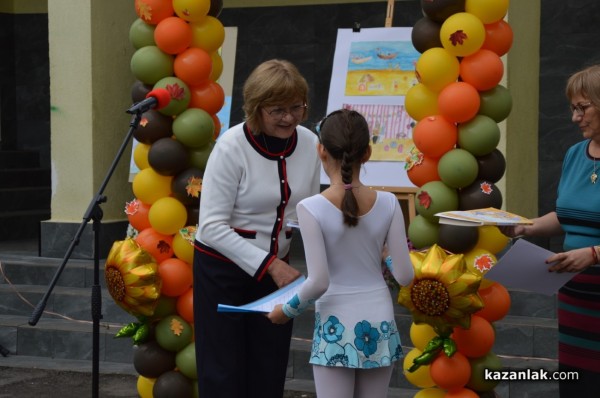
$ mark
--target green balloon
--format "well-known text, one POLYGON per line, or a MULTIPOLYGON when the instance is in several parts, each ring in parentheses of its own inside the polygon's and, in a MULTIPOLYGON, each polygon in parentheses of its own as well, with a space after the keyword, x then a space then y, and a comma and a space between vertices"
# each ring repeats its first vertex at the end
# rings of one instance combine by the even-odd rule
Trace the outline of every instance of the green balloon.
POLYGON ((417 249, 425 248, 437 243, 438 237, 438 232, 440 225, 429 221, 424 217, 418 214, 410 223, 408 229, 408 236, 413 246, 417 249))
POLYGON ((170 315, 160 320, 156 325, 155 334, 156 340, 162 348, 168 351, 178 352, 191 343, 193 336, 192 328, 189 323, 179 316, 177 315, 170 315))
POLYGON ((496 147, 500 140, 500 131, 496 122, 490 117, 482 115, 476 115, 475 117, 464 123, 458 125, 458 141, 459 147, 468 151, 475 156, 481 156, 491 153, 496 147))
POLYGON ((461 188, 470 185, 476 178, 478 174, 478 163, 476 158, 471 153, 464 149, 452 149, 444 154, 440 159, 438 163, 438 173, 442 182, 453 188, 461 188))
POLYGON ((502 85, 498 85, 494 88, 487 91, 480 92, 480 107, 478 113, 490 117, 497 123, 501 122, 508 117, 512 109, 512 97, 508 89, 502 85))
POLYGON ((158 299, 153 315, 151 319, 158 320, 164 318, 165 316, 175 314, 177 310, 177 297, 170 297, 161 295, 158 299))
POLYGON ((436 213, 448 211, 457 210, 459 204, 457 190, 448 186, 441 181, 430 181, 419 188, 416 195, 416 202, 415 207, 419 215, 421 215, 431 222, 437 224, 439 223, 439 219, 435 215, 436 213))
POLYGON ((196 343, 192 342, 176 354, 175 360, 177 367, 182 374, 187 377, 196 381, 197 377, 197 373, 195 353, 195 344, 196 343))
POLYGON ((171 99, 168 105, 158 110, 162 114, 173 116, 178 115, 188 108, 191 97, 191 93, 187 84, 177 77, 170 76, 164 77, 155 83, 153 89, 162 88, 168 90, 171 96, 171 99))
POLYGON ((488 380, 484 378, 485 374, 485 369, 488 369, 492 371, 497 371, 502 370, 502 361, 491 351, 484 356, 472 359, 468 359, 471 365, 471 375, 466 387, 467 387, 477 392, 484 392, 493 390, 498 384, 500 380, 488 380))
POLYGON ((131 43, 135 49, 139 49, 146 46, 155 46, 156 44, 154 40, 154 32, 156 26, 145 23, 142 19, 138 18, 132 24, 129 31, 129 39, 131 43))
POLYGON ((190 149, 189 154, 190 158, 190 162, 193 167, 196 167, 204 171, 210 154, 214 146, 214 140, 204 147, 195 149, 194 148, 190 149))
POLYGON ((179 114, 173 123, 173 132, 178 141, 189 148, 201 148, 207 146, 210 142, 214 140, 214 122, 211 116, 204 110, 197 108, 189 108, 179 114))
POLYGON ((172 76, 174 71, 174 57, 163 52, 157 46, 146 46, 137 50, 133 55, 130 62, 130 68, 134 76, 143 83, 152 85, 164 78, 168 76, 172 76))

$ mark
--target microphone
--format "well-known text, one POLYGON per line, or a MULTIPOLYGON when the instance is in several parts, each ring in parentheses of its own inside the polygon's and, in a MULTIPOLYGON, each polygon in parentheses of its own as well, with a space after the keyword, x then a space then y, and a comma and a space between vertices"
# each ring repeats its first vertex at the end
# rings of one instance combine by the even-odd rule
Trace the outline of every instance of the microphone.
POLYGON ((147 94, 145 99, 131 106, 126 112, 132 114, 143 113, 151 109, 161 109, 165 107, 170 103, 171 99, 170 93, 166 89, 162 88, 159 88, 152 90, 147 94))

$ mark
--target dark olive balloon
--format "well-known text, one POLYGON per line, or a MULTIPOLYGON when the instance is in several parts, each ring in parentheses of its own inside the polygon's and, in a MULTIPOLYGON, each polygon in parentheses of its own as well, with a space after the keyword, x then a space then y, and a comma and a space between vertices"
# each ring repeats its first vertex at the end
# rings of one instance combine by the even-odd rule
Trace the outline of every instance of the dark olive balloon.
POLYGON ((478 173, 477 180, 486 180, 495 183, 499 181, 505 173, 506 167, 506 163, 505 158, 501 151, 497 149, 486 155, 476 157, 478 165, 478 173))
POLYGON ((464 253, 468 252, 476 246, 479 236, 478 227, 460 226, 444 224, 440 224, 438 232, 438 245, 444 249, 452 253, 464 253))
POLYGON ((141 375, 148 378, 156 378, 168 371, 175 369, 176 365, 176 353, 164 349, 154 340, 141 344, 135 347, 133 355, 133 364, 136 371, 141 375))
POLYGON ((134 130, 133 135, 136 140, 145 144, 151 145, 159 139, 171 137, 173 135, 172 130, 173 118, 154 110, 149 110, 143 114, 139 126, 134 130))
POLYGON ((191 380, 186 377, 178 371, 169 371, 159 376, 156 380, 153 387, 153 398, 171 398, 175 397, 180 398, 193 398, 193 392, 191 380))
POLYGON ((463 12, 465 11, 465 0, 421 0, 421 6, 424 13, 426 15, 434 21, 439 23, 443 23, 448 17, 456 13, 463 12))
POLYGON ((199 205, 186 206, 188 217, 186 224, 187 225, 197 225, 199 220, 199 205))
POLYGON ((469 210, 492 207, 499 209, 502 207, 502 194, 495 184, 489 181, 483 180, 476 180, 474 183, 467 187, 460 189, 458 194, 459 200, 459 210, 469 210))
POLYGON ((178 174, 172 179, 171 188, 173 196, 186 206, 193 205, 198 205, 200 200, 200 191, 202 179, 204 174, 202 170, 196 167, 189 167, 178 174))
POLYGON ((131 96, 133 103, 136 103, 141 101, 145 99, 147 94, 153 89, 153 85, 146 84, 138 80, 132 85, 131 92, 131 96))
POLYGON ((189 167, 189 155, 186 147, 178 141, 171 138, 162 138, 151 145, 148 154, 148 164, 159 174, 165 176, 173 176, 179 173, 189 167))
POLYGON ((512 109, 512 97, 508 89, 501 85, 497 85, 496 87, 489 90, 480 92, 480 106, 478 114, 487 116, 493 119, 497 123, 499 123, 508 117, 512 109))
POLYGON ((436 47, 443 47, 440 38, 440 32, 441 24, 438 23, 425 16, 417 21, 414 25, 411 32, 411 38, 413 46, 418 52, 422 53, 431 48, 436 47))

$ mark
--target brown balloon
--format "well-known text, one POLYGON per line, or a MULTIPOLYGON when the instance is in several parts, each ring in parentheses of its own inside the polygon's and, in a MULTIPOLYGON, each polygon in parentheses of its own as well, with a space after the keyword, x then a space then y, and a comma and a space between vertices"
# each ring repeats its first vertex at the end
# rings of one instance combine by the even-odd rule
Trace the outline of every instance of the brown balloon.
POLYGON ((154 110, 150 110, 142 114, 140 125, 134 130, 133 135, 137 141, 150 145, 162 138, 167 138, 173 136, 172 129, 173 120, 171 116, 166 115, 154 110))
POLYGON ((458 193, 459 199, 459 210, 471 210, 491 207, 499 209, 501 208, 503 199, 500 191, 493 182, 483 180, 476 180, 474 183, 467 187, 460 189, 458 193))
POLYGON ((152 393, 154 398, 170 398, 172 397, 185 398, 194 396, 193 395, 192 381, 177 371, 169 371, 164 373, 157 378, 154 384, 152 393))
POLYGON ((148 163, 157 173, 166 176, 173 176, 186 169, 189 165, 189 155, 186 147, 178 141, 171 138, 162 138, 151 145, 148 154, 148 163))
POLYGON ((223 0, 211 0, 210 3, 210 8, 207 15, 209 15, 213 17, 218 18, 223 8, 223 0))
POLYGON ((495 183, 499 181, 505 173, 506 167, 505 157, 500 150, 496 149, 487 155, 485 155, 476 157, 478 165, 478 174, 477 179, 489 181, 495 183))
POLYGON ((153 89, 152 85, 145 84, 139 80, 133 83, 131 90, 131 96, 133 103, 136 103, 141 101, 145 99, 148 93, 153 89))
POLYGON ((424 13, 426 15, 434 21, 439 23, 443 23, 448 17, 456 13, 465 11, 465 0, 421 0, 421 6, 424 13))
POLYGON ((201 182, 204 174, 202 170, 196 167, 190 167, 177 174, 173 179, 171 184, 171 188, 173 196, 186 206, 193 205, 198 205, 200 200, 200 192, 195 192, 191 179, 196 178, 195 184, 201 187, 201 182))
POLYGON ((141 375, 148 378, 156 378, 168 371, 175 369, 176 365, 176 353, 168 351, 163 348, 154 340, 139 345, 134 349, 133 360, 133 364, 136 371, 141 375))
POLYGON ((443 47, 440 38, 440 34, 441 24, 438 23, 425 16, 415 23, 411 32, 411 38, 413 46, 418 52, 422 53, 431 48, 438 47, 443 47))
POLYGON ((452 253, 464 253, 468 252, 475 247, 478 241, 479 235, 477 227, 469 227, 444 224, 440 224, 438 231, 438 242, 439 246, 452 253))

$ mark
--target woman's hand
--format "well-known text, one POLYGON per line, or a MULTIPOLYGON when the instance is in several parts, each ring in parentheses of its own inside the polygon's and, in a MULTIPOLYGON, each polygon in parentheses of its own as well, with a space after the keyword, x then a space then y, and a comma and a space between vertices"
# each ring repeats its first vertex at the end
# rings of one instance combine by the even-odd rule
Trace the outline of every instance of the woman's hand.
POLYGON ((282 305, 278 303, 275 307, 270 313, 266 315, 269 320, 271 320, 272 323, 277 324, 283 324, 287 323, 290 319, 284 313, 282 309, 282 305))
POLYGON ((502 234, 503 234, 508 237, 513 238, 526 235, 526 229, 524 225, 510 225, 506 226, 500 226, 498 227, 502 234))
POLYGON ((546 263, 556 263, 549 267, 548 271, 561 273, 566 272, 580 272, 594 264, 594 257, 589 247, 576 249, 565 252, 557 253, 546 260, 546 263))
POLYGON ((269 267, 267 271, 270 275, 278 287, 281 288, 289 284, 301 276, 300 272, 285 262, 279 259, 275 259, 269 267))

